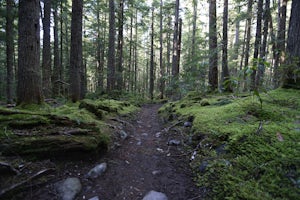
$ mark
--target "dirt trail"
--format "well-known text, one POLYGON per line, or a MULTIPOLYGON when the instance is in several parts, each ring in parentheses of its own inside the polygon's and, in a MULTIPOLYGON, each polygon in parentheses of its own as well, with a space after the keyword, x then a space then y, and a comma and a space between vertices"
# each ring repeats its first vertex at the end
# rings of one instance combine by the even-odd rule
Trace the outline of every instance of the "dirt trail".
MULTIPOLYGON (((70 175, 80 177, 83 187, 81 192, 76 199, 88 199, 97 196, 101 200, 141 200, 146 193, 152 190, 164 193, 168 196, 169 200, 178 200, 201 199, 199 195, 199 189, 194 185, 188 163, 187 158, 183 156, 173 156, 181 154, 178 149, 183 146, 170 146, 167 144, 169 140, 175 138, 162 131, 163 128, 158 119, 157 112, 160 106, 151 104, 142 107, 135 120, 130 123, 134 126, 127 129, 128 138, 121 142, 121 146, 109 152, 100 159, 89 164, 83 162, 68 164, 63 168, 67 169, 59 175, 62 180, 70 175), (84 176, 91 167, 102 162, 106 162, 108 167, 106 172, 95 180, 84 179, 84 176)), ((40 190, 37 194, 30 194, 31 198, 38 199, 58 199, 57 194, 53 196, 54 190, 54 186, 47 185, 47 189, 40 190)))

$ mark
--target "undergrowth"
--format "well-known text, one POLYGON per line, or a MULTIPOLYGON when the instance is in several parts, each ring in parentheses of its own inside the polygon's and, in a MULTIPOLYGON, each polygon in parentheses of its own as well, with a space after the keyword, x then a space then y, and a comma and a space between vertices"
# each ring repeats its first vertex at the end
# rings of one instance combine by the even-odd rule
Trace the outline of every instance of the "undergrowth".
POLYGON ((264 94, 260 94, 262 105, 255 95, 250 95, 242 98, 231 96, 205 96, 193 93, 184 98, 180 101, 167 104, 159 110, 160 114, 166 119, 172 120, 180 118, 185 119, 193 119, 193 126, 190 133, 192 140, 190 149, 197 151, 197 154, 191 165, 195 172, 197 184, 201 187, 209 190, 208 199, 291 199, 297 199, 300 194, 300 126, 299 122, 300 116, 300 90, 289 90, 279 89, 264 94))

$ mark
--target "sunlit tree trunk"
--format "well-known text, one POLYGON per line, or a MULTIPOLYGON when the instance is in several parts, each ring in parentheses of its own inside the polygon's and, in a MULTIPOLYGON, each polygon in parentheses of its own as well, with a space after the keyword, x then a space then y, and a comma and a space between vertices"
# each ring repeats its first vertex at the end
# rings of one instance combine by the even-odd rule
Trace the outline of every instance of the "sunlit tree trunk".
POLYGON ((19 1, 19 10, 18 14, 19 18, 18 25, 18 73, 17 96, 17 104, 40 104, 43 100, 41 88, 40 63, 40 25, 39 21, 40 17, 40 8, 38 0, 29 0, 25 1, 19 1))

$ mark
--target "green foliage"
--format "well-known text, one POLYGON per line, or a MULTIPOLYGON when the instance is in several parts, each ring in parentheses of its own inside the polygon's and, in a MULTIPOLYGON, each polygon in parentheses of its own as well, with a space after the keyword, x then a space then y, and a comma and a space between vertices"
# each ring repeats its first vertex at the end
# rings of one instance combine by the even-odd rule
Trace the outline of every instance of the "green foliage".
POLYGON ((300 192, 300 153, 299 143, 300 139, 298 122, 300 115, 300 94, 299 90, 289 90, 279 89, 270 92, 242 98, 234 98, 227 96, 223 96, 205 97, 210 104, 204 107, 194 100, 189 98, 185 98, 180 101, 167 104, 160 110, 161 115, 165 117, 171 116, 175 117, 186 118, 192 116, 194 120, 191 134, 193 149, 198 146, 196 159, 190 163, 196 174, 196 180, 199 186, 204 187, 209 190, 208 199, 297 199, 300 192), (228 99, 226 104, 217 104, 228 99), (189 105, 183 107, 182 104, 189 105), (260 106, 263 101, 263 107, 260 106), (219 150, 222 146, 223 150, 219 150), (204 171, 203 168, 205 161, 204 171))

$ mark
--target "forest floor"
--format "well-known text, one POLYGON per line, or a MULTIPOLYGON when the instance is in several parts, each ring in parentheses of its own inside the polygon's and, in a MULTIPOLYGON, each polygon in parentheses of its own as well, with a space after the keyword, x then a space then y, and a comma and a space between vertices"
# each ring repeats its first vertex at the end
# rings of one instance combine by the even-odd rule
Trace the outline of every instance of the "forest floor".
MULTIPOLYGON (((126 139, 114 142, 114 147, 101 157, 95 160, 91 159, 84 161, 71 161, 52 163, 59 170, 56 170, 53 181, 49 182, 44 185, 28 190, 22 194, 22 199, 37 199, 50 200, 59 199, 59 195, 56 190, 57 181, 65 179, 69 177, 78 177, 82 185, 82 191, 77 195, 76 199, 89 199, 94 197, 103 200, 119 200, 126 199, 130 200, 141 199, 151 190, 157 191, 166 194, 169 199, 174 200, 202 199, 202 194, 193 181, 192 174, 187 157, 183 153, 184 147, 176 142, 182 139, 180 134, 174 134, 170 135, 159 121, 158 110, 161 105, 155 104, 149 104, 143 106, 134 119, 130 119, 129 122, 124 121, 127 125, 125 130, 128 135, 126 139), (102 175, 95 179, 90 179, 85 176, 96 164, 107 163, 107 170, 102 175), (173 145, 171 140, 175 141, 173 145)), ((49 160, 44 162, 45 165, 50 165, 49 160)))

